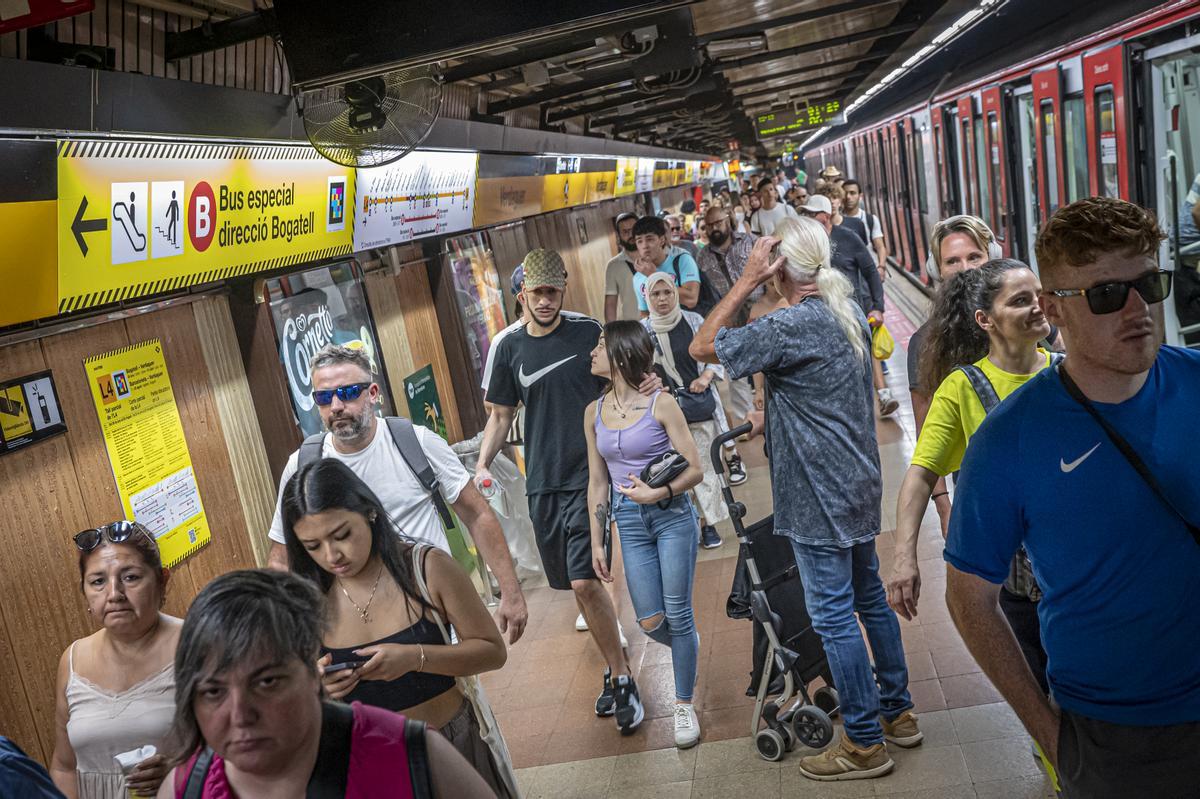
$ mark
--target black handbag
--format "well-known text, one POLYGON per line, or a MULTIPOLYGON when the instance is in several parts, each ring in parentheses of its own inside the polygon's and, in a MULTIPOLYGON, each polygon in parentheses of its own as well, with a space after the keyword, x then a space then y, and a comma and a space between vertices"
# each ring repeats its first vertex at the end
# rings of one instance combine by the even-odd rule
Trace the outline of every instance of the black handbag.
POLYGON ((665 452, 648 463, 641 472, 640 479, 651 488, 658 488, 667 487, 670 494, 667 499, 656 503, 657 507, 664 510, 674 501, 675 496, 669 484, 689 467, 688 461, 678 452, 672 449, 665 452))
POLYGON ((673 387, 672 392, 687 422, 692 423, 707 421, 712 419, 716 409, 716 403, 711 385, 707 390, 699 394, 693 393, 686 387, 673 387))

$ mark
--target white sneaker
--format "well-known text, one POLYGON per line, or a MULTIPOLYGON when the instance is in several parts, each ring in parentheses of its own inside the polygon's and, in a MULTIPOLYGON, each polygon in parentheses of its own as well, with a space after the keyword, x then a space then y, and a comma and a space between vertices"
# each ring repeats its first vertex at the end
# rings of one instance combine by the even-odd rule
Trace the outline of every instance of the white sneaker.
POLYGON ((880 408, 880 414, 883 418, 889 416, 897 410, 899 406, 898 401, 894 399, 889 388, 882 388, 877 390, 880 408))
POLYGON ((575 628, 577 631, 584 632, 588 631, 589 628, 586 620, 582 613, 580 613, 577 618, 575 624, 575 628))
POLYGON ((674 735, 677 748, 684 749, 694 746, 698 743, 701 733, 700 725, 693 704, 676 704, 674 716, 674 735))

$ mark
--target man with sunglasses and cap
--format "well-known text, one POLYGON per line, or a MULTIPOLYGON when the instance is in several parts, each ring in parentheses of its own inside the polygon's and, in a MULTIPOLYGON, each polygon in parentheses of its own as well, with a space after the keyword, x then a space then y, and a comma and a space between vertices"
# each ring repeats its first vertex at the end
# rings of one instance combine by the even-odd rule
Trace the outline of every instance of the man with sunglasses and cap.
MULTIPOLYGON (((584 410, 600 393, 605 382, 591 373, 591 354, 603 331, 596 319, 566 316, 561 313, 567 278, 564 261, 557 252, 535 248, 526 255, 521 300, 529 320, 525 327, 510 334, 498 345, 487 396, 492 408, 484 432, 475 474, 477 484, 491 478, 490 463, 503 446, 519 404, 525 407, 526 482, 530 513, 543 566, 551 589, 572 592, 589 632, 606 661, 602 691, 595 704, 596 716, 614 716, 623 735, 633 732, 644 718, 644 711, 621 639, 614 605, 592 567, 591 520, 587 499, 588 484, 587 445, 584 433, 584 410)), ((649 382, 640 387, 644 394, 652 388, 649 382)))
MULTIPOLYGON (((374 380, 370 360, 362 350, 331 344, 318 351, 310 361, 313 397, 327 431, 320 443, 319 457, 332 457, 345 463, 370 487, 383 504, 394 527, 404 535, 451 552, 437 501, 409 464, 390 428, 375 412, 381 399, 379 385, 374 380)), ((502 528, 490 506, 470 480, 470 476, 445 440, 422 425, 409 425, 408 420, 392 420, 411 426, 416 442, 433 473, 441 502, 450 508, 467 529, 500 586, 501 598, 496 618, 500 631, 508 633, 510 645, 521 637, 529 614, 502 528)), ((269 533, 272 543, 267 564, 282 571, 289 568, 279 501, 269 533)), ((279 481, 280 497, 289 479, 298 471, 303 446, 290 456, 279 481)))
POLYGON ((1058 769, 1065 796, 1092 799, 1151 796, 1161 799, 1195 796, 1200 764, 1200 613, 1200 495, 1194 477, 1196 395, 1200 392, 1200 352, 1164 345, 1163 303, 1171 289, 1171 273, 1158 270, 1157 255, 1163 234, 1152 213, 1117 198, 1087 198, 1060 208, 1042 228, 1036 243, 1045 315, 1062 329, 1068 355, 1058 368, 1045 369, 1002 403, 980 427, 963 462, 946 544, 947 602, 956 625, 972 654, 1058 769), (1052 702, 1042 694, 999 610, 998 595, 1012 556, 1024 544, 1043 594, 1039 607, 1052 702))

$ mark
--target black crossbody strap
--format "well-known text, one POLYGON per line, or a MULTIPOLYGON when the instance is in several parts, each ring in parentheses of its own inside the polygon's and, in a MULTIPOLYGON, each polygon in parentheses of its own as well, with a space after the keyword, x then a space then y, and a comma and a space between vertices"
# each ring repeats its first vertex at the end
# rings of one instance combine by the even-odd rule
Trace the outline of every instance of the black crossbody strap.
POLYGON ((985 415, 990 413, 1001 402, 993 386, 981 368, 973 364, 968 364, 956 367, 960 371, 966 376, 982 405, 985 415))
POLYGON ((353 711, 350 705, 325 700, 322 704, 322 728, 316 762, 306 790, 305 799, 343 799, 346 792, 350 760, 353 723, 353 711))
POLYGON ((1198 545, 1200 545, 1200 528, 1188 520, 1166 495, 1156 479, 1138 454, 1120 433, 1099 413, 1066 372, 1059 363, 1056 368, 1059 378, 1068 394, 1090 414, 1112 442, 1162 503, 1183 522, 1198 545))
POLYGON ((411 786, 414 799, 432 799, 432 788, 430 767, 425 733, 426 725, 422 722, 406 717, 404 732, 409 765, 411 786))
POLYGON ((202 799, 204 788, 204 784, 214 756, 214 751, 210 748, 206 747, 197 757, 189 774, 182 795, 182 799, 202 799))

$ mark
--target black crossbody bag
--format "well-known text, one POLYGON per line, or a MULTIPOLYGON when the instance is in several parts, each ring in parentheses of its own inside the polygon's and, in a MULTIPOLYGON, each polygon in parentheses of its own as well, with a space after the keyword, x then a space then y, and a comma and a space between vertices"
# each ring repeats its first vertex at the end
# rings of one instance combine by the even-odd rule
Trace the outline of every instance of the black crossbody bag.
POLYGON ((1107 436, 1162 503, 1167 508, 1183 522, 1196 543, 1200 546, 1200 528, 1187 519, 1166 495, 1156 479, 1138 454, 1126 440, 1095 408, 1074 382, 1060 364, 1055 369, 1067 393, 1091 415, 1107 436))

